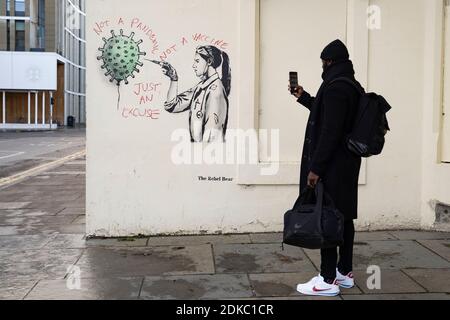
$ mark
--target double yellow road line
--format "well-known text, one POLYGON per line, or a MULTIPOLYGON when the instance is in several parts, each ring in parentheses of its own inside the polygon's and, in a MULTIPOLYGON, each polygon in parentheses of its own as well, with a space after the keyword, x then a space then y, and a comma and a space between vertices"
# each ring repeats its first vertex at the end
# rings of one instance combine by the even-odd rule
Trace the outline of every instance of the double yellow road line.
POLYGON ((59 159, 33 168, 16 174, 12 176, 0 179, 0 188, 6 186, 11 185, 31 176, 33 176, 59 166, 67 162, 69 162, 84 156, 86 155, 86 150, 84 150, 59 159))

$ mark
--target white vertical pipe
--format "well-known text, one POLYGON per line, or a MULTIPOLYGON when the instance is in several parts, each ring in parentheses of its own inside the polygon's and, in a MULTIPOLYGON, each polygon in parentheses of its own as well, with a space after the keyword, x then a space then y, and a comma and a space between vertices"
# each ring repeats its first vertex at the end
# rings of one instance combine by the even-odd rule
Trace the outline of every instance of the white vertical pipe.
POLYGON ((46 108, 45 110, 46 104, 45 106, 46 102, 46 93, 47 92, 43 91, 42 98, 42 124, 45 125, 45 114, 46 108))
POLYGON ((3 113, 2 111, 3 117, 2 122, 3 120, 3 124, 6 124, 6 93, 7 92, 3 91, 2 107, 3 113))
POLYGON ((31 93, 32 92, 28 91, 28 123, 30 126, 31 122, 31 93))
POLYGON ((39 124, 38 123, 38 101, 39 93, 37 90, 35 93, 35 125, 39 124))

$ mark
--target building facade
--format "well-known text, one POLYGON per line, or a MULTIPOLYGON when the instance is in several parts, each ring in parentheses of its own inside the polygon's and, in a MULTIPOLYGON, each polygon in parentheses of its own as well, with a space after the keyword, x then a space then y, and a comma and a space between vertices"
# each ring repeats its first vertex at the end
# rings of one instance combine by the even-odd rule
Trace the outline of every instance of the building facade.
POLYGON ((46 129, 66 125, 69 117, 73 117, 76 123, 85 123, 86 112, 85 91, 85 52, 86 48, 85 33, 85 0, 0 0, 0 67, 3 71, 0 77, 0 99, 1 103, 0 128, 7 129, 25 128, 30 129, 46 129))
MULTIPOLYGON (((391 127, 383 155, 364 160, 360 176, 358 229, 363 230, 398 229, 445 229, 449 227, 450 183, 450 17, 448 0, 133 0, 126 2, 118 0, 91 0, 87 3, 87 103, 89 110, 87 141, 87 231, 89 235, 108 236, 171 234, 269 232, 282 230, 284 213, 291 208, 297 197, 302 144, 309 113, 288 93, 289 71, 298 71, 300 83, 313 95, 322 83, 320 54, 325 45, 338 38, 346 43, 356 70, 356 77, 366 89, 383 95, 393 107, 388 116, 391 127), (208 106, 227 108, 227 143, 191 142, 191 136, 202 129, 208 106), (214 74, 210 81, 202 82, 204 69, 214 74), (246 142, 235 144, 237 133, 245 133, 246 142), (247 155, 244 159, 236 155, 236 150, 247 155), (207 102, 213 96, 214 104, 207 102)), ((209 120, 219 123, 221 114, 209 120)))

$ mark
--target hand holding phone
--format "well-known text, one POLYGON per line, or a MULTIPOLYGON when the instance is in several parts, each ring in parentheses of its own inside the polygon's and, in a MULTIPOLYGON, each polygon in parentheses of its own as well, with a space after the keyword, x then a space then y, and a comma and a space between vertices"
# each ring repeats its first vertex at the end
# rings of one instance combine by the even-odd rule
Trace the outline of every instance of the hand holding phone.
POLYGON ((296 72, 290 72, 289 75, 289 80, 291 92, 293 95, 296 91, 298 86, 299 86, 298 81, 298 73, 296 72))
POLYGON ((298 73, 296 72, 290 72, 289 75, 289 86, 291 94, 298 98, 302 95, 303 91, 303 89, 300 85, 299 87, 298 78, 298 73))

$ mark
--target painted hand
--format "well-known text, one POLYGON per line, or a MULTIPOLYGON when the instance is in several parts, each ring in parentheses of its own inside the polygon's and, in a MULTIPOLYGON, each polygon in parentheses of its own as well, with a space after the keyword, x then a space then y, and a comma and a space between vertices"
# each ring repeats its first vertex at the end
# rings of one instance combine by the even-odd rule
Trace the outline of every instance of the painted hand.
POLYGON ((169 77, 171 81, 178 81, 178 77, 177 72, 170 63, 166 62, 163 62, 161 65, 162 69, 164 74, 169 77))

